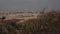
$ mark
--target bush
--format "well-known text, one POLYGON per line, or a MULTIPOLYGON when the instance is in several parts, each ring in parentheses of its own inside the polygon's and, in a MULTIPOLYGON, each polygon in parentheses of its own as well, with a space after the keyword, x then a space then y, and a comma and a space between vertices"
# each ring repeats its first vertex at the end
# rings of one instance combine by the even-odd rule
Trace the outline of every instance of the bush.
POLYGON ((11 22, 13 23, 4 24, 0 24, 0 34, 17 34, 17 31, 15 30, 20 30, 21 25, 19 25, 15 23, 11 22))

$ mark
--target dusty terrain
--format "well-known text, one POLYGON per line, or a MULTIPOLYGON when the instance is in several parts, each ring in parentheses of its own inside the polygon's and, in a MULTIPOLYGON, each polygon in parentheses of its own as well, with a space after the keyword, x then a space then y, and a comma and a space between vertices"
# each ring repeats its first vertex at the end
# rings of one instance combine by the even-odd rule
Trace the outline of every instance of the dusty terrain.
MULTIPOLYGON (((0 23, 5 23, 6 21, 11 22, 19 22, 17 23, 26 21, 30 19, 36 19, 39 13, 40 12, 2 12, 4 11, 0 12, 0 18, 2 18, 4 15, 5 19, 4 21, 0 21, 0 23)), ((0 20, 1 20, 2 19, 0 19, 0 20)))
POLYGON ((27 13, 29 12, 21 12, 23 13, 19 12, 18 13, 16 12, 0 12, 0 17, 5 16, 7 20, 8 19, 26 19, 37 18, 38 13, 33 12, 27 13))

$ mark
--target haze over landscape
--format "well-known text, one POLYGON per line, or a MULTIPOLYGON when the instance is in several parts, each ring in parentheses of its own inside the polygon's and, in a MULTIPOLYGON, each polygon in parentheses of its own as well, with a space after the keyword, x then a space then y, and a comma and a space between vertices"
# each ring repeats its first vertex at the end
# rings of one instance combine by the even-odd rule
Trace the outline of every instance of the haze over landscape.
POLYGON ((60 1, 60 0, 0 0, 0 10, 24 10, 22 9, 27 10, 32 10, 37 8, 40 9, 44 8, 51 9, 60 9, 60 3, 59 5, 60 1))
POLYGON ((60 0, 0 0, 0 34, 60 34, 60 3, 59 5, 60 1, 60 0))

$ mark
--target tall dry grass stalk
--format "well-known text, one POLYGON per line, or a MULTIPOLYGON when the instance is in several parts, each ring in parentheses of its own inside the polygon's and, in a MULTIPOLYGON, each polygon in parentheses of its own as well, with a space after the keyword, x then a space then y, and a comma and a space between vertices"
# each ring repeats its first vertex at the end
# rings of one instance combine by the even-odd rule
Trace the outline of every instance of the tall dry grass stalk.
POLYGON ((0 34, 60 34, 60 12, 54 11, 49 12, 40 14, 39 14, 37 19, 30 19, 24 22, 24 25, 20 24, 13 23, 9 24, 4 24, 2 25, 1 23, 0 27, 1 25, 0 30, 0 34), (2 30, 3 29, 5 30, 2 30))

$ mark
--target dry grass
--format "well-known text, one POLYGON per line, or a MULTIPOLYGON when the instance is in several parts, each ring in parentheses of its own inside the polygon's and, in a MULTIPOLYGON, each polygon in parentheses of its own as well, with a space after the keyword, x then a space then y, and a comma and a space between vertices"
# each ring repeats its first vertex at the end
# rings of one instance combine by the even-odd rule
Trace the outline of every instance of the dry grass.
POLYGON ((26 21, 24 21, 24 25, 20 23, 21 24, 16 24, 16 21, 15 23, 5 24, 1 24, 0 27, 0 34, 60 34, 60 12, 56 11, 50 11, 52 12, 43 13, 40 15, 39 15, 37 19, 30 19, 26 21))

